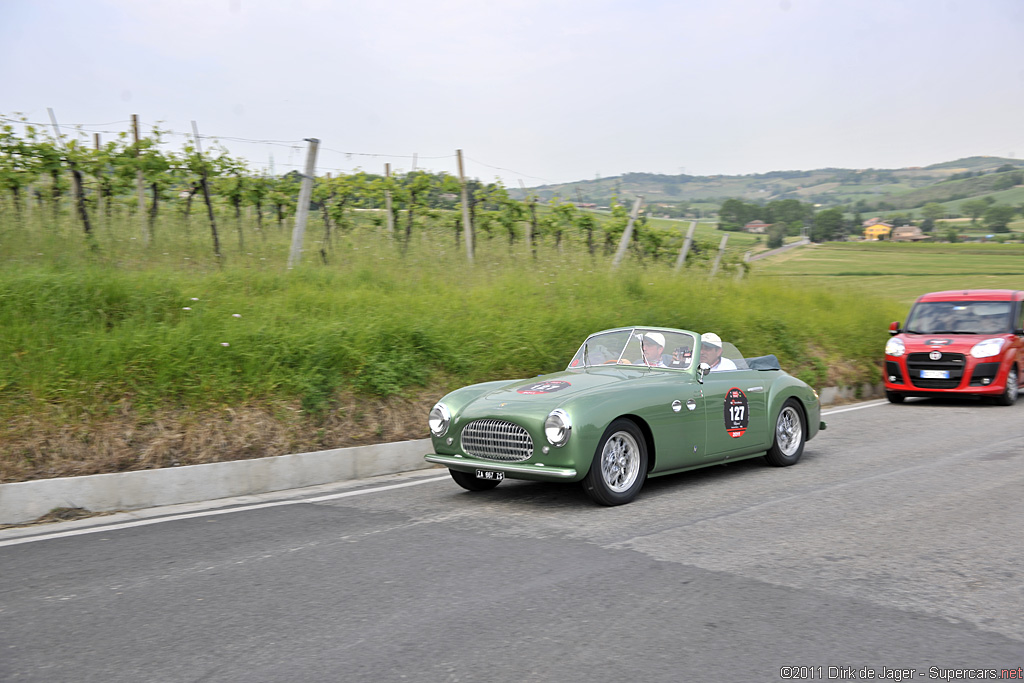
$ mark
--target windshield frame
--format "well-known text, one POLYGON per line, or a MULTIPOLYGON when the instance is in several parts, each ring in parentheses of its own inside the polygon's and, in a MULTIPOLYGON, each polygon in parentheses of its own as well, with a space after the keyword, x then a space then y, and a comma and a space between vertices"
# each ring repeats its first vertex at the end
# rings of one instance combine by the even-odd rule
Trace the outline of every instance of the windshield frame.
POLYGON ((605 330, 590 334, 570 360, 566 370, 576 370, 608 366, 621 366, 652 369, 682 371, 691 371, 695 365, 692 357, 700 336, 691 331, 660 327, 637 326, 605 330), (649 360, 640 340, 645 333, 656 333, 665 338, 666 343, 662 349, 662 358, 649 360), (607 337, 610 344, 594 344, 602 337, 607 337), (670 359, 669 363, 663 363, 664 359, 670 359))

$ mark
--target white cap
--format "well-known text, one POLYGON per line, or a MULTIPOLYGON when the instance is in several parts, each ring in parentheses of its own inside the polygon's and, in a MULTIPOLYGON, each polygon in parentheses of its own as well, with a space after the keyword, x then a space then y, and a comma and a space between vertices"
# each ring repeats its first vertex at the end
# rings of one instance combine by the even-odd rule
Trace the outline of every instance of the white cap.
POLYGON ((718 335, 714 333, 709 332, 701 335, 701 340, 703 344, 712 345, 721 348, 722 346, 722 340, 718 335))
POLYGON ((656 332, 645 332, 643 336, 661 347, 665 347, 665 338, 663 334, 656 332))

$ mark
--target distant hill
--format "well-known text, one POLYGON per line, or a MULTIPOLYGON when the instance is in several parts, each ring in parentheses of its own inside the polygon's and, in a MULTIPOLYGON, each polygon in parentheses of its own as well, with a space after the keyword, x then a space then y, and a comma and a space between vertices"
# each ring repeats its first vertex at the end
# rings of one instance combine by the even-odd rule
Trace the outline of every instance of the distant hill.
MULTIPOLYGON (((704 176, 670 175, 636 172, 618 176, 528 188, 527 191, 545 200, 557 197, 567 201, 608 205, 614 196, 624 203, 641 194, 647 203, 719 203, 729 198, 760 202, 791 198, 824 206, 859 204, 867 210, 885 207, 898 208, 914 208, 930 201, 942 202, 990 193, 1007 187, 1009 169, 1024 169, 1024 161, 1010 158, 975 156, 927 166, 892 169, 852 169, 828 168, 805 171, 775 171, 761 174, 704 176)), ((524 192, 517 188, 509 190, 514 196, 522 197, 524 192)))

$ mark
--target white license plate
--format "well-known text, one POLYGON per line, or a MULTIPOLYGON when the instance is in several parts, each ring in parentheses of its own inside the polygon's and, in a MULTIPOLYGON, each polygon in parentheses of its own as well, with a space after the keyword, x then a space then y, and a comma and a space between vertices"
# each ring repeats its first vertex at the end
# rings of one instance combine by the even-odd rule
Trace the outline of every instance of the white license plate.
POLYGON ((501 481, 504 477, 504 472, 498 471, 478 470, 475 473, 477 479, 501 481))
POLYGON ((920 377, 923 379, 949 379, 949 371, 945 370, 920 370, 920 377))

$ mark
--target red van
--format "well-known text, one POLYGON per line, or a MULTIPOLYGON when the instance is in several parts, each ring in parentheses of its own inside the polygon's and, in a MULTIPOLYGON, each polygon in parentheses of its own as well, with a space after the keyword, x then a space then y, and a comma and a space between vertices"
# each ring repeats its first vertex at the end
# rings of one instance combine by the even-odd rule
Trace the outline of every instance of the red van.
POLYGON ((889 326, 891 336, 885 347, 885 389, 889 402, 900 403, 908 396, 973 395, 991 397, 997 404, 1009 406, 1016 402, 1024 363, 1024 291, 979 289, 935 292, 923 295, 916 300, 902 330, 898 321, 889 326))

